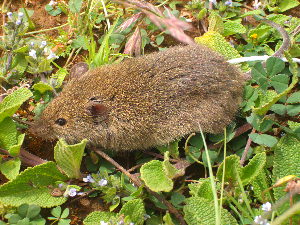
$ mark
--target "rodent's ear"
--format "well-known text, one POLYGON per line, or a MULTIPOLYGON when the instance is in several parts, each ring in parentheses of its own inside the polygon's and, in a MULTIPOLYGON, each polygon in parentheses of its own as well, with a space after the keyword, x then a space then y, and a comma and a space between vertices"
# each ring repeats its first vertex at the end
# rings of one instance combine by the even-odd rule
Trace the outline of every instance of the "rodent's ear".
POLYGON ((87 114, 92 117, 95 124, 97 124, 103 121, 107 120, 109 111, 107 107, 103 104, 101 102, 95 101, 90 101, 87 107, 87 114))
POLYGON ((80 62, 72 66, 72 68, 71 68, 69 76, 68 76, 70 80, 75 78, 77 79, 79 78, 88 71, 89 67, 87 66, 89 65, 83 62, 80 62))

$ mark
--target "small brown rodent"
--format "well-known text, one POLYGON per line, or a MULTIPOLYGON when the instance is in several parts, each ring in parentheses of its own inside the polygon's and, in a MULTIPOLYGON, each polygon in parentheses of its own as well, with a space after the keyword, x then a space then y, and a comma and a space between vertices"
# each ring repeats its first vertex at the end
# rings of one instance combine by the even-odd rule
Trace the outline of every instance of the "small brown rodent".
POLYGON ((35 133, 45 139, 65 138, 68 143, 76 143, 86 138, 90 143, 104 148, 122 151, 124 150, 145 149, 155 146, 164 145, 178 138, 190 133, 199 131, 199 125, 205 132, 214 133, 222 132, 224 127, 230 123, 235 115, 242 97, 244 78, 236 67, 227 63, 223 57, 204 46, 193 45, 191 46, 172 47, 165 51, 135 58, 127 59, 121 63, 103 66, 89 71, 80 77, 70 80, 61 93, 46 108, 40 118, 31 129, 35 133))

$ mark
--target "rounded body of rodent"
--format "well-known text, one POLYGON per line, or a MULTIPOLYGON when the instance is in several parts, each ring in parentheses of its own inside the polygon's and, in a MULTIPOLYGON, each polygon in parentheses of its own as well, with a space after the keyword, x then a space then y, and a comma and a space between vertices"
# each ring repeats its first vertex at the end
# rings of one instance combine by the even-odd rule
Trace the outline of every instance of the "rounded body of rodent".
POLYGON ((200 126, 204 132, 215 133, 222 132, 224 127, 230 123, 234 117, 242 98, 244 80, 242 75, 236 67, 227 63, 223 57, 204 46, 194 45, 174 47, 164 51, 126 60, 121 63, 104 66, 90 70, 80 77, 72 80, 66 85, 61 93, 47 107, 40 118, 32 129, 37 134, 47 139, 64 138, 69 143, 76 143, 86 138, 92 144, 103 147, 104 149, 123 150, 146 149, 152 147, 166 144, 171 141, 190 133, 199 131, 200 126))

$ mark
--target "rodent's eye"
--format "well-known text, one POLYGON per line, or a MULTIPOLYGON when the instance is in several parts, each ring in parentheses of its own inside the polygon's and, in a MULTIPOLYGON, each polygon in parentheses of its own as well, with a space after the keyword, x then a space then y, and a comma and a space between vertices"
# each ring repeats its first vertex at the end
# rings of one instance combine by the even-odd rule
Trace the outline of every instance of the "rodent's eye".
POLYGON ((67 122, 64 118, 60 118, 56 120, 55 123, 61 126, 65 125, 67 122))

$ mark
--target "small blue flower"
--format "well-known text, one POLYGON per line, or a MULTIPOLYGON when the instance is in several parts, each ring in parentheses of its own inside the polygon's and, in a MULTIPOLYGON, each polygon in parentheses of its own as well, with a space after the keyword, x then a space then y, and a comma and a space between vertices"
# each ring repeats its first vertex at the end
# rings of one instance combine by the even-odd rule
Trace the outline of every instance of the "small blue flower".
POLYGON ((23 21, 19 19, 16 21, 16 25, 20 25, 22 22, 23 21))
POLYGON ((266 212, 268 212, 272 210, 272 206, 270 202, 266 202, 266 203, 262 205, 262 210, 266 212))
POLYGON ((209 0, 209 2, 213 3, 214 5, 218 5, 217 4, 216 0, 209 0))
POLYGON ((68 194, 70 197, 73 197, 77 195, 77 190, 74 188, 70 188, 68 194))
POLYGON ((93 176, 89 175, 85 178, 83 178, 83 181, 87 183, 93 183, 96 181, 91 177, 93 176))
POLYGON ((54 58, 58 58, 59 57, 55 55, 55 52, 54 54, 51 50, 50 53, 47 58, 49 60, 54 58))
POLYGON ((100 225, 107 225, 109 224, 103 221, 100 221, 100 225))
POLYGON ((228 6, 231 6, 231 8, 233 4, 232 0, 229 0, 224 3, 224 4, 228 6))
POLYGON ((44 48, 47 44, 47 42, 46 41, 42 41, 40 47, 40 48, 44 48))
POLYGON ((31 49, 29 52, 29 56, 30 56, 35 59, 37 59, 36 52, 34 49, 31 49))
POLYGON ((24 13, 23 12, 19 12, 18 15, 18 19, 20 19, 20 20, 24 17, 24 13))
POLYGON ((109 182, 105 179, 102 179, 98 182, 99 186, 106 186, 108 183, 109 182))
POLYGON ((259 216, 257 216, 254 218, 254 222, 257 224, 262 225, 270 225, 270 224, 267 219, 264 219, 260 214, 259 216))
POLYGON ((12 12, 8 12, 7 15, 9 19, 13 19, 13 13, 12 12))
POLYGON ((33 48, 35 44, 32 40, 30 43, 31 48, 32 46, 33 48))

